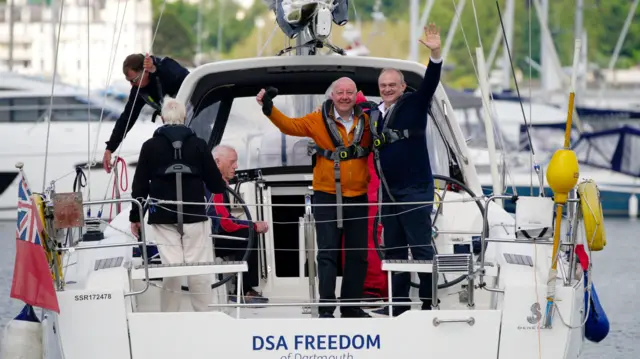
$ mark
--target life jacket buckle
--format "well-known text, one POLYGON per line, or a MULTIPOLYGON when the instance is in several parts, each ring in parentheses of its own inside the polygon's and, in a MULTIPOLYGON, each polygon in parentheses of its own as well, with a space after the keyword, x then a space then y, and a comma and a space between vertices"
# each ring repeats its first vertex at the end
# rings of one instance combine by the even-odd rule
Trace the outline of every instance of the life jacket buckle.
POLYGON ((345 159, 348 157, 348 152, 346 151, 341 151, 339 154, 340 158, 344 160, 345 159))

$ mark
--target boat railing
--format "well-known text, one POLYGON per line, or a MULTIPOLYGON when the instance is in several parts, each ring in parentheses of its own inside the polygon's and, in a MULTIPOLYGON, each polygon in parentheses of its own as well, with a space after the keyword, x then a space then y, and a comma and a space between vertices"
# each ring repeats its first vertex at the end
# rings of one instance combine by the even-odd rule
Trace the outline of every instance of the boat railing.
MULTIPOLYGON (((388 272, 389 290, 389 300, 375 303, 367 302, 345 302, 331 303, 332 306, 389 306, 392 311, 393 304, 390 281, 392 273, 402 271, 431 273, 436 276, 442 273, 459 273, 468 280, 468 307, 473 309, 475 305, 474 300, 474 292, 477 288, 493 292, 504 293, 502 289, 487 286, 483 280, 487 273, 487 268, 495 265, 485 262, 485 254, 488 242, 523 244, 536 244, 551 245, 553 241, 537 239, 497 239, 489 238, 488 205, 498 199, 515 199, 514 195, 494 195, 484 198, 484 210, 482 214, 483 231, 472 231, 440 230, 436 233, 448 234, 480 235, 481 248, 478 261, 474 263, 472 255, 468 254, 436 254, 433 260, 428 261, 412 260, 382 260, 382 270, 388 272), (474 285, 477 277, 479 285, 474 285)), ((257 304, 247 303, 229 303, 211 304, 210 307, 234 307, 238 309, 237 316, 241 307, 270 306, 299 306, 311 308, 312 315, 317 315, 319 306, 328 304, 318 302, 316 292, 316 264, 314 255, 316 251, 315 236, 315 219, 312 212, 311 193, 306 193, 305 198, 305 211, 302 221, 305 248, 300 249, 306 252, 308 270, 309 302, 301 303, 261 303, 257 304)), ((144 279, 145 284, 143 289, 126 293, 125 296, 132 296, 142 294, 148 290, 150 281, 146 234, 143 226, 141 226, 139 241, 131 242, 99 244, 82 246, 60 247, 56 250, 63 252, 72 252, 76 250, 87 250, 120 247, 128 247, 141 246, 142 252, 142 264, 136 269, 144 271, 144 276, 138 275, 139 279, 144 279)), ((569 270, 563 267, 562 260, 560 270, 565 286, 571 285, 574 270, 577 264, 573 253, 576 242, 576 231, 572 230, 568 236, 569 240, 561 243, 564 246, 569 246, 570 254, 570 261, 569 270)), ((82 202, 83 206, 114 204, 122 202, 130 202, 138 207, 140 218, 144 218, 144 208, 138 200, 131 198, 114 199, 82 202)), ((438 285, 435 280, 431 296, 435 298, 433 308, 438 310, 438 285)), ((402 305, 423 304, 420 302, 402 302, 402 305)), ((576 203, 578 199, 569 199, 570 203, 576 203)), ((575 220, 571 218, 573 226, 575 229, 575 220)), ((577 217, 577 213, 572 213, 572 217, 577 217)))
MULTIPOLYGON (((140 226, 140 234, 139 241, 132 242, 112 243, 77 246, 59 247, 55 249, 58 251, 71 253, 75 251, 122 247, 134 247, 141 246, 142 250, 143 267, 145 276, 144 278, 145 285, 141 290, 128 292, 123 295, 126 297, 139 295, 144 293, 148 290, 150 281, 147 248, 147 243, 145 230, 145 226, 140 226)), ((129 202, 138 207, 138 210, 140 218, 144 218, 144 212, 142 204, 137 199, 131 198, 121 198, 117 199, 111 199, 91 201, 82 201, 82 207, 95 205, 114 204, 125 202, 129 202)))

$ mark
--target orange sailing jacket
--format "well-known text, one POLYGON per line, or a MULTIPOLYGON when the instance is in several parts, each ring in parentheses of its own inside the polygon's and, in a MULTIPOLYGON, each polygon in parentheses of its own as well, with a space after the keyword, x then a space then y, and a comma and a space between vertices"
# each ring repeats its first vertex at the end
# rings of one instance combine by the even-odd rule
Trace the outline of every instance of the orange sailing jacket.
MULTIPOLYGON (((309 137, 320 147, 332 151, 336 149, 326 128, 322 115, 320 111, 310 113, 300 118, 289 118, 281 112, 274 106, 269 118, 275 126, 279 128, 282 133, 293 136, 304 137, 309 137)), ((367 157, 361 157, 340 162, 340 180, 343 197, 353 197, 367 194, 370 178, 367 157)), ((334 174, 334 162, 318 154, 313 174, 313 190, 334 194, 336 190, 334 174)), ((356 106, 354 110, 354 123, 347 137, 345 128, 338 120, 337 127, 343 140, 348 138, 343 145, 348 146, 352 143, 357 122, 360 114, 364 117, 364 130, 360 145, 364 148, 369 148, 372 142, 369 124, 369 118, 356 106)), ((328 112, 331 120, 335 121, 333 110, 328 112)))

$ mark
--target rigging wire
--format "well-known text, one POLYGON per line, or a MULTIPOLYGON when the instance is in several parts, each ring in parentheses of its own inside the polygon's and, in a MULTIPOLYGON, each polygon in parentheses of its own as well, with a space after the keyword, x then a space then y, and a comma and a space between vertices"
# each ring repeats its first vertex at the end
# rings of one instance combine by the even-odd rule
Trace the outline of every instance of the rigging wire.
MULTIPOLYGON (((88 200, 91 201, 91 169, 92 165, 91 156, 91 109, 91 101, 90 60, 90 32, 91 10, 91 0, 87 0, 87 87, 87 155, 87 161, 88 183, 87 189, 88 195, 88 200)), ((88 211, 88 215, 90 218, 91 208, 89 205, 88 211)))
MULTIPOLYGON (((538 178, 540 187, 540 196, 544 196, 544 181, 541 172, 538 172, 541 170, 540 166, 536 163, 535 156, 535 152, 530 133, 530 124, 527 120, 523 105, 517 80, 510 50, 501 12, 498 0, 496 0, 496 5, 501 26, 503 34, 504 44, 506 48, 509 59, 509 63, 511 70, 520 106, 522 113, 529 145, 533 165, 531 170, 535 170, 539 174, 538 178)), ((530 192, 533 194, 532 187, 530 192)), ((532 111, 530 107, 530 114, 532 111)))
POLYGON ((115 63, 115 57, 123 28, 126 11, 129 0, 125 0, 125 3, 119 30, 118 29, 118 17, 121 0, 118 0, 118 3, 116 11, 116 19, 114 22, 114 27, 111 46, 109 62, 109 67, 107 73, 107 78, 105 86, 105 93, 103 98, 103 102, 99 119, 97 132, 93 150, 93 162, 96 162, 96 156, 99 136, 103 119, 105 107, 106 107, 107 93, 109 92, 111 84, 111 79, 113 72, 113 67, 115 63), (116 41, 116 33, 118 33, 116 41))
MULTIPOLYGON (((527 11, 528 13, 528 19, 529 53, 529 116, 529 132, 532 128, 532 71, 532 30, 531 7, 531 0, 528 0, 528 7, 527 11)), ((530 151, 530 157, 529 155, 530 163, 530 196, 533 196, 533 155, 530 151)))
MULTIPOLYGON (((505 29, 499 3, 498 0, 496 0, 496 4, 503 35, 504 44, 506 48, 509 59, 509 63, 518 97, 519 102, 521 109, 525 126, 528 126, 526 115, 524 110, 520 93, 518 83, 516 76, 512 58, 505 29)), ((535 156, 535 151, 532 142, 528 127, 525 127, 527 131, 527 137, 532 155, 535 156)))
MULTIPOLYGON (((474 58, 471 52, 468 40, 461 21, 460 20, 459 25, 467 49, 476 78, 479 83, 479 77, 480 79, 479 73, 475 64, 474 58)), ((452 1, 454 8, 455 14, 458 14, 458 16, 461 16, 461 12, 459 11, 455 0, 452 1)), ((517 195, 517 191, 512 179, 512 190, 515 196, 517 195)), ((498 138, 499 139, 502 147, 504 148, 503 139, 500 132, 498 138)), ((476 27, 479 34, 479 25, 476 16, 476 27)), ((489 96, 492 102, 493 100, 493 96, 491 92, 490 92, 489 96)), ((507 168, 507 173, 511 179, 511 173, 507 168)), ((475 5, 472 0, 472 4, 475 10, 475 5)), ((478 40, 481 41, 481 39, 478 40)))
MULTIPOLYGON (((162 7, 159 14, 156 26, 153 37, 150 45, 149 52, 153 49, 153 45, 155 41, 161 20, 166 7, 167 0, 163 0, 162 7)), ((115 158, 118 158, 121 151, 124 143, 126 139, 126 135, 133 112, 134 111, 130 111, 124 130, 121 142, 115 154, 115 158)), ((138 85, 133 101, 131 108, 133 109, 137 100, 138 100, 140 89, 138 85)), ((112 181, 115 171, 112 170, 109 177, 108 184, 112 181)), ((142 75, 141 73, 140 79, 144 78, 145 72, 146 74, 146 69, 143 68, 142 75)), ((104 198, 106 199, 108 191, 109 185, 107 185, 105 192, 104 198)), ((103 204, 99 212, 101 213, 104 207, 103 204)), ((123 18, 124 21, 124 15, 123 18)))
MULTIPOLYGON (((62 22, 63 18, 64 4, 64 0, 61 0, 61 5, 58 20, 58 32, 56 42, 56 48, 54 56, 53 72, 51 90, 51 94, 48 114, 47 121, 47 131, 45 149, 44 169, 43 178, 42 192, 44 193, 46 188, 46 178, 47 172, 48 156, 50 133, 52 111, 53 105, 53 101, 57 68, 59 47, 60 43, 62 22)), ((52 16, 53 18, 53 11, 52 16)))

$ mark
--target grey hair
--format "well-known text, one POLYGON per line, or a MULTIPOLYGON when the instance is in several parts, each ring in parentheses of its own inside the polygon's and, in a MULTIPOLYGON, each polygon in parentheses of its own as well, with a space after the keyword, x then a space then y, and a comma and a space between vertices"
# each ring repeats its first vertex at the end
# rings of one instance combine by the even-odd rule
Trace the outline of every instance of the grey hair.
POLYGON ((395 68, 385 68, 383 69, 382 69, 379 75, 380 76, 385 73, 388 72, 393 72, 397 73, 400 79, 400 83, 405 85, 405 81, 403 73, 399 70, 395 68))
POLYGON ((325 96, 326 100, 331 99, 331 94, 335 85, 338 80, 334 80, 336 81, 333 81, 326 91, 325 96))
POLYGON ((235 152, 237 153, 235 149, 231 146, 223 144, 219 144, 213 148, 212 153, 214 159, 218 159, 230 152, 235 152))
POLYGON ((186 110, 184 105, 177 100, 169 96, 165 96, 162 108, 161 115, 164 123, 170 125, 183 125, 185 120, 186 114, 186 110))

